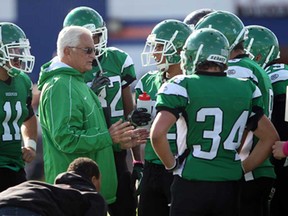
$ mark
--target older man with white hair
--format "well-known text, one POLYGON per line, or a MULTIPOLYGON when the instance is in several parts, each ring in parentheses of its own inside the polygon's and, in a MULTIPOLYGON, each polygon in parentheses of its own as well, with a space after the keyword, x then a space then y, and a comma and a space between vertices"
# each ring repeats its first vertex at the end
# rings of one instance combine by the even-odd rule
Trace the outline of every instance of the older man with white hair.
POLYGON ((52 183, 56 176, 60 173, 66 170, 70 162, 76 158, 85 156, 96 161, 102 174, 102 185, 100 193, 103 195, 107 202, 114 202, 116 198, 117 181, 115 165, 112 147, 112 143, 124 143, 131 140, 132 132, 133 127, 127 122, 118 121, 108 129, 105 120, 102 108, 97 96, 94 93, 85 83, 83 77, 83 73, 92 69, 92 62, 95 57, 95 50, 91 32, 84 27, 74 26, 62 28, 59 34, 57 41, 57 56, 47 63, 42 66, 38 85, 41 95, 39 109, 40 121, 43 133, 44 161, 44 171, 47 182, 52 183))

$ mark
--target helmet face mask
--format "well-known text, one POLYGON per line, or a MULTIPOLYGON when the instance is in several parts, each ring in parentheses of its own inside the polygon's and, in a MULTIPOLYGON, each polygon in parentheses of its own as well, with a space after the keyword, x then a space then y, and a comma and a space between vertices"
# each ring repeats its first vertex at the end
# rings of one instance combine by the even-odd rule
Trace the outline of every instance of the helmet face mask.
POLYGON ((229 43, 226 37, 222 33, 217 30, 209 28, 205 28, 196 30, 190 35, 185 44, 181 53, 181 68, 187 75, 195 73, 195 71, 198 65, 207 62, 212 62, 216 64, 226 65, 229 57, 229 43))
POLYGON ((270 62, 278 58, 280 58, 280 50, 278 40, 275 34, 269 29, 265 27, 257 25, 252 25, 248 26, 245 27, 248 31, 248 39, 244 44, 246 53, 263 68, 270 62))
POLYGON ((98 57, 102 55, 104 53, 107 46, 108 36, 107 29, 106 27, 102 27, 95 30, 97 31, 93 32, 92 31, 93 36, 93 40, 95 36, 98 37, 98 41, 96 44, 94 41, 94 46, 96 50, 96 57, 98 57))
POLYGON ((167 71, 170 65, 179 64, 180 62, 180 55, 179 50, 181 50, 186 40, 192 31, 189 26, 180 21, 171 19, 169 20, 165 20, 156 25, 153 29, 151 33, 148 37, 142 53, 141 52, 141 56, 142 66, 149 66, 156 65, 160 71, 167 71), (160 46, 163 49, 159 49, 160 46))
POLYGON ((174 46, 173 41, 168 41, 160 39, 156 39, 156 35, 154 34, 150 34, 147 39, 144 49, 141 55, 142 63, 143 66, 147 66, 156 65, 160 67, 158 67, 162 72, 162 70, 166 71, 167 70, 169 66, 169 61, 168 63, 169 58, 173 57, 173 55, 177 53, 176 47, 174 46))
POLYGON ((7 72, 9 76, 13 77, 17 75, 21 72, 31 73, 34 67, 35 57, 30 54, 30 45, 29 41, 26 37, 25 33, 19 27, 12 23, 8 23, 0 23, 0 31, 2 40, 0 42, 0 64, 7 72))
POLYGON ((108 39, 108 35, 107 30, 105 23, 102 18, 102 17, 98 12, 91 8, 83 6, 75 8, 68 13, 65 18, 63 23, 63 27, 75 25, 73 26, 81 26, 86 28, 92 32, 93 36, 94 42, 94 46, 96 50, 96 57, 100 56, 104 53, 107 46, 108 39), (99 39, 94 39, 97 35, 99 39))

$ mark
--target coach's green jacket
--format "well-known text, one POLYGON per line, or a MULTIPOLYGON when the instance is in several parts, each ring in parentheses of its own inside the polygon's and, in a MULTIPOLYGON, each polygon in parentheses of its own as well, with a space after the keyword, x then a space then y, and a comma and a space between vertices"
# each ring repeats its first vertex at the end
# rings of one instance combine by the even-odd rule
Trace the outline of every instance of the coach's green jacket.
POLYGON ((91 89, 85 84, 83 74, 76 70, 61 62, 60 62, 56 56, 53 60, 45 64, 41 68, 40 77, 38 83, 38 87, 41 92, 39 108, 39 114, 42 131, 43 140, 44 162, 44 169, 46 181, 52 183, 57 175, 62 172, 66 171, 70 162, 79 157, 88 157, 96 161, 99 165, 102 177, 101 193, 109 204, 113 203, 116 199, 117 179, 112 147, 112 140, 107 127, 101 105, 97 97, 91 89))

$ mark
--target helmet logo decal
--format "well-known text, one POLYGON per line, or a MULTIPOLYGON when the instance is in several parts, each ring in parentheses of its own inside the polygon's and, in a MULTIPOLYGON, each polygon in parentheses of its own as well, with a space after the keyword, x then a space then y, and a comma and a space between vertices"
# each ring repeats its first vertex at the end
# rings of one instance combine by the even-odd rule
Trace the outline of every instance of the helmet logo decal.
POLYGON ((234 69, 228 69, 226 73, 229 75, 233 75, 237 73, 236 72, 234 69))
POLYGON ((96 30, 96 26, 92 23, 88 24, 82 26, 86 28, 92 32, 96 30))
POLYGON ((225 64, 227 62, 227 58, 224 57, 219 55, 213 54, 212 54, 208 56, 207 61, 209 61, 221 63, 225 64))
POLYGON ((272 74, 274 75, 270 76, 271 80, 276 80, 279 76, 279 74, 272 74))

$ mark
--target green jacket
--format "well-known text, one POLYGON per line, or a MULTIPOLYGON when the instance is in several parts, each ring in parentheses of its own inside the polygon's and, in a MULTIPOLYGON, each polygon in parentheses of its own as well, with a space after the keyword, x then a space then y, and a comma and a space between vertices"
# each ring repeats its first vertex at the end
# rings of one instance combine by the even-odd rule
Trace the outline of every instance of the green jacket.
POLYGON ((68 165, 76 158, 81 157, 88 157, 94 160, 98 163, 102 176, 101 192, 108 204, 113 203, 116 199, 117 180, 112 145, 112 140, 107 127, 101 105, 97 97, 91 89, 85 84, 83 75, 78 71, 59 61, 57 57, 42 66, 38 83, 38 87, 41 92, 39 108, 39 114, 42 130, 44 158, 44 171, 47 182, 52 183, 58 174, 67 170, 68 165))

